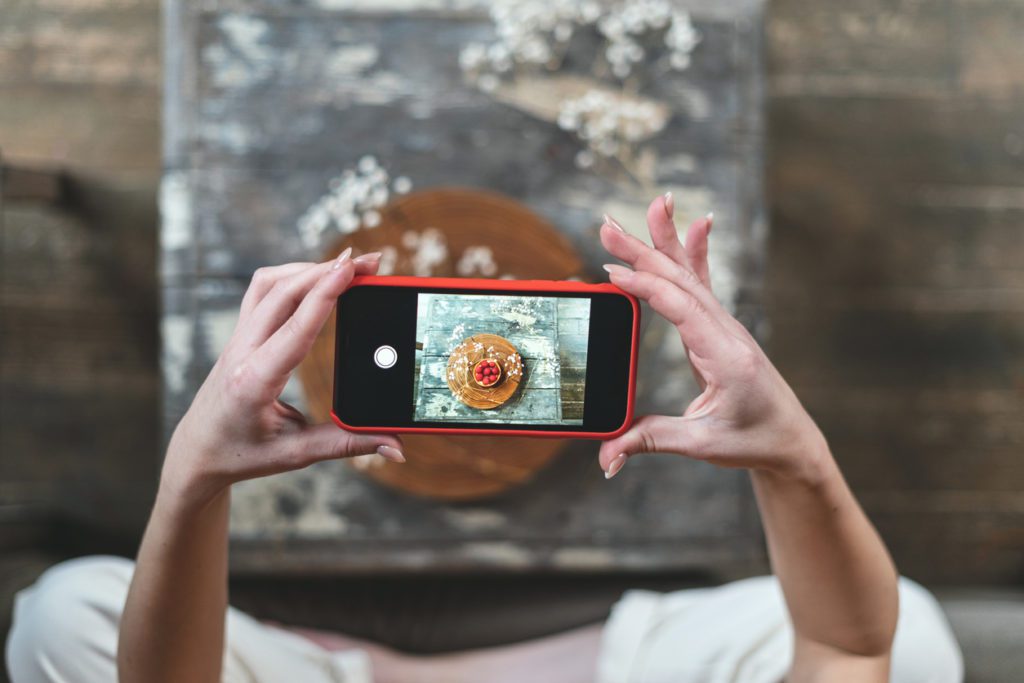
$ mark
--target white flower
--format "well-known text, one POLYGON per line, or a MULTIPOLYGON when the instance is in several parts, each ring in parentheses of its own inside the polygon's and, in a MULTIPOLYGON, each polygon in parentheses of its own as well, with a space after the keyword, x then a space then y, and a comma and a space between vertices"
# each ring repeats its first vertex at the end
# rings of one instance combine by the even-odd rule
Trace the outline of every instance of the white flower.
MULTIPOLYGON (((313 250, 319 245, 322 233, 332 226, 341 234, 350 234, 362 227, 373 228, 381 223, 380 209, 387 204, 390 194, 388 187, 390 176, 373 155, 365 155, 358 160, 355 169, 346 169, 327 182, 328 192, 311 205, 297 221, 297 228, 305 246, 313 250)), ((411 188, 411 180, 401 175, 396 181, 395 193, 408 192, 411 188)), ((384 264, 382 259, 382 273, 384 264)))
POLYGON ((461 276, 467 277, 476 274, 480 274, 490 277, 497 273, 497 266, 491 248, 486 246, 471 246, 466 248, 456 265, 456 272, 461 276))
POLYGON ((447 244, 443 234, 435 228, 429 227, 421 232, 410 230, 405 232, 402 237, 402 244, 413 253, 410 259, 414 274, 418 276, 428 276, 432 274, 434 267, 444 262, 448 255, 447 244))
POLYGON ((595 161, 594 154, 604 157, 612 157, 619 153, 623 147, 647 138, 660 131, 666 122, 655 106, 647 102, 596 90, 590 90, 580 97, 564 101, 557 120, 567 129, 572 131, 587 144, 587 148, 576 155, 576 163, 579 168, 589 168, 595 161))
POLYGON ((377 169, 377 160, 373 156, 368 155, 361 157, 358 163, 358 168, 361 173, 368 174, 377 169))
POLYGON ((406 176, 399 176, 392 182, 392 189, 398 194, 407 194, 412 188, 412 181, 406 176))

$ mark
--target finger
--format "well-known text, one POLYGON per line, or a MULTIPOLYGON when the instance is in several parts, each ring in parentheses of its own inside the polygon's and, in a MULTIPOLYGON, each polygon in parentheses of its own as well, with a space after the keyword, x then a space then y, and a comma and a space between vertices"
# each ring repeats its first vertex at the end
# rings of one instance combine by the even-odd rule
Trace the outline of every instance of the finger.
POLYGON ((311 262, 296 262, 275 266, 261 267, 254 272, 249 286, 244 295, 240 308, 239 320, 243 320, 247 317, 278 281, 301 272, 317 265, 311 262))
POLYGON ((632 271, 621 266, 606 265, 605 269, 609 272, 611 282, 627 292, 648 302, 652 308, 676 326, 685 345, 700 357, 711 358, 724 346, 721 342, 727 335, 725 328, 709 314, 702 304, 689 293, 677 287, 666 279, 648 271, 632 271))
POLYGON ((680 265, 687 265, 685 248, 679 241, 678 232, 673 219, 674 203, 671 193, 654 199, 650 204, 647 211, 647 225, 655 248, 663 253, 680 265))
MULTIPOLYGON (((289 319, 311 290, 335 264, 346 262, 352 250, 348 249, 336 259, 316 265, 279 280, 255 307, 251 315, 244 321, 240 322, 237 343, 247 350, 255 349, 263 343, 289 319)), ((365 275, 375 273, 379 261, 379 254, 369 254, 352 261, 356 269, 356 274, 365 275)))
MULTIPOLYGON (((648 270, 657 274, 664 274, 672 281, 680 281, 692 283, 696 275, 691 276, 677 273, 679 266, 662 254, 662 258, 648 259, 640 258, 643 252, 661 253, 653 250, 638 240, 619 231, 606 226, 600 232, 601 241, 609 252, 624 261, 636 267, 650 266, 648 270)), ((692 354, 687 348, 686 353, 698 384, 703 391, 706 381, 699 370, 692 354)))
POLYGON ((403 445, 400 439, 393 435, 379 434, 358 434, 344 430, 330 422, 306 428, 290 437, 284 447, 291 455, 296 467, 302 467, 319 461, 345 458, 374 453, 378 453, 392 462, 404 462, 403 445))
POLYGON ((337 297, 347 288, 355 274, 355 267, 352 261, 335 262, 338 267, 329 269, 308 292, 290 317, 261 345, 250 355, 250 362, 254 372, 261 376, 267 386, 275 386, 290 374, 306 356, 323 326, 336 304, 337 297))
POLYGON ((603 443, 599 452, 599 462, 602 469, 613 477, 625 463, 625 460, 639 453, 672 453, 691 456, 695 453, 695 442, 690 431, 693 424, 683 418, 658 415, 648 415, 638 419, 627 432, 616 438, 603 443))
POLYGON ((711 284, 708 260, 708 239, 712 223, 712 214, 708 214, 708 216, 693 222, 686 233, 685 250, 688 266, 698 277, 707 289, 711 291, 711 284))
MULTIPOLYGON (((297 262, 258 268, 253 275, 240 307, 240 319, 244 318, 250 314, 256 306, 271 290, 275 284, 284 279, 300 273, 313 267, 330 265, 336 259, 332 259, 321 263, 305 262, 297 262)), ((352 260, 358 264, 368 263, 379 260, 382 252, 370 252, 357 257, 352 260)))
POLYGON ((254 348, 268 339, 294 312, 311 290, 336 263, 343 263, 348 260, 351 253, 350 248, 342 252, 337 259, 319 264, 277 281, 264 298, 257 304, 250 319, 246 324, 243 336, 247 346, 254 348))
POLYGON ((635 237, 605 224, 599 233, 602 244, 610 254, 632 266, 636 271, 647 271, 665 279, 694 297, 716 318, 723 318, 729 315, 697 275, 686 266, 680 265, 663 253, 654 249, 635 237))
POLYGON ((611 254, 633 266, 637 272, 650 272, 665 279, 694 297, 714 320, 736 337, 747 340, 754 340, 747 329, 724 308, 715 296, 696 274, 687 267, 680 266, 664 254, 650 247, 640 240, 606 224, 599 232, 602 243, 611 254))

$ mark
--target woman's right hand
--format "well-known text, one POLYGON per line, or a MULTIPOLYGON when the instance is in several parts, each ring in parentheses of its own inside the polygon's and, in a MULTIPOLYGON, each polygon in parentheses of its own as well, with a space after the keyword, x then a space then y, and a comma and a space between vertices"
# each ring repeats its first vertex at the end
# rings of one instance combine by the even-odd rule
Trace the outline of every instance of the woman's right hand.
POLYGON ((632 267, 610 264, 605 267, 613 284, 645 301, 677 329, 702 392, 679 416, 652 415, 640 417, 626 433, 601 445, 600 462, 608 477, 614 476, 634 453, 670 452, 724 466, 770 471, 815 482, 830 458, 822 435, 795 395, 747 330, 720 304, 711 291, 707 254, 711 217, 697 220, 689 228, 685 245, 679 241, 673 219, 673 204, 671 194, 655 199, 648 208, 647 221, 654 248, 625 232, 613 219, 607 217, 599 235, 607 251, 632 267))
POLYGON ((374 274, 378 268, 379 254, 367 254, 352 260, 350 248, 331 263, 291 263, 257 270, 244 297, 235 331, 170 439, 160 488, 172 487, 176 498, 204 502, 237 481, 305 467, 314 462, 376 452, 393 461, 402 462, 401 443, 395 436, 352 434, 331 423, 310 425, 300 411, 278 399, 292 372, 307 355, 338 299, 356 274, 374 274))

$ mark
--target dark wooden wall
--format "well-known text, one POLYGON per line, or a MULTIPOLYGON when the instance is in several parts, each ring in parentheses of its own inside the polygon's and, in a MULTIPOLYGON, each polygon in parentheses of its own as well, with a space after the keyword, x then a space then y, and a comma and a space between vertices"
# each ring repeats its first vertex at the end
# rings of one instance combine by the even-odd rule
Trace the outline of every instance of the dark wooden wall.
MULTIPOLYGON (((66 170, 62 199, 56 204, 8 200, 3 209, 0 272, 0 373, 0 537, 36 543, 27 520, 61 520, 115 533, 137 533, 154 489, 159 424, 155 263, 157 215, 155 198, 160 166, 160 52, 158 0, 56 0, 40 4, 29 0, 5 0, 0 7, 0 152, 9 164, 66 170)), ((68 532, 64 539, 74 542, 78 532, 68 532)))
MULTIPOLYGON (((772 222, 767 302, 772 329, 770 353, 823 427, 852 484, 908 575, 932 582, 1017 582, 1024 570, 1024 269, 1024 5, 1014 0, 780 0, 769 5, 768 189, 772 222)), ((0 312, 0 539, 8 546, 42 541, 24 536, 25 520, 54 517, 108 530, 133 544, 153 489, 157 463, 156 185, 159 174, 160 49, 158 4, 155 0, 7 1, 0 10, 0 148, 9 161, 62 166, 69 171, 68 196, 62 207, 10 203, 4 207, 0 312)))
POLYGON ((1018 581, 1024 577, 1024 230, 1024 3, 998 0, 812 2, 783 0, 773 4, 769 26, 770 66, 768 195, 773 209, 768 298, 772 356, 825 431, 855 491, 888 542, 903 573, 933 581, 1018 581))

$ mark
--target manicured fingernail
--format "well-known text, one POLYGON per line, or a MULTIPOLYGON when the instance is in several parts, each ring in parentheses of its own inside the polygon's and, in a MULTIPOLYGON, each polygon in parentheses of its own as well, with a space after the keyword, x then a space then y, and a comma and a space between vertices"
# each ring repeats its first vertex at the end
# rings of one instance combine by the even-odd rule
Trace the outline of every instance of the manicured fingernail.
POLYGON ((348 247, 339 255, 332 266, 332 270, 336 270, 340 268, 349 257, 352 251, 352 247, 348 247))
POLYGON ((613 459, 609 465, 607 470, 605 473, 605 478, 610 479, 616 475, 622 468, 626 462, 628 456, 624 453, 621 453, 613 459))
POLYGON ((669 191, 664 194, 664 205, 667 216, 669 219, 673 219, 674 209, 674 199, 671 191, 669 191))
POLYGON ((623 279, 627 278, 634 272, 628 268, 615 264, 605 264, 601 267, 611 276, 623 279))
POLYGON ((603 217, 604 222, 614 228, 621 232, 625 232, 624 228, 613 218, 607 214, 604 214, 603 217))
POLYGON ((383 253, 378 251, 376 252, 372 252, 361 255, 352 260, 356 263, 364 263, 379 260, 383 253))
POLYGON ((397 463, 404 463, 406 460, 402 452, 398 449, 389 445, 383 444, 377 447, 376 452, 388 460, 397 463))

